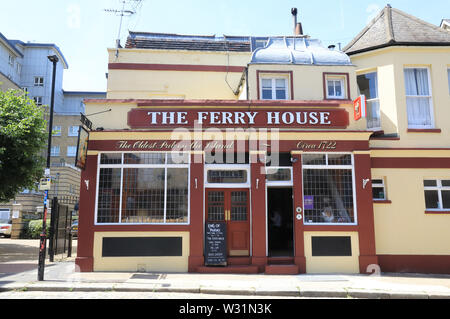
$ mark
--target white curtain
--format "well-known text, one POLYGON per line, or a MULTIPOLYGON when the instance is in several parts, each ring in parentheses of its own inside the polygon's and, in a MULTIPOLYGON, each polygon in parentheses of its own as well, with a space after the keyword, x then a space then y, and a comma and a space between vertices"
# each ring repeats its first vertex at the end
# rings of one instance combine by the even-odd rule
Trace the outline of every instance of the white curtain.
POLYGON ((430 107, 430 92, 428 80, 428 69, 404 69, 405 83, 408 120, 409 126, 432 126, 431 112, 430 107))

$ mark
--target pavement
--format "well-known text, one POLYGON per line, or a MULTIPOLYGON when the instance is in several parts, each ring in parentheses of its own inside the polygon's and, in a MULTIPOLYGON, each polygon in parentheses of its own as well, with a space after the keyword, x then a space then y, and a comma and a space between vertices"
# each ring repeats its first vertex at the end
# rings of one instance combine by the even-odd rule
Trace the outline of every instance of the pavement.
MULTIPOLYGON (((262 274, 252 275, 216 274, 169 273, 100 272, 88 273, 76 272, 73 259, 51 263, 47 262, 45 269, 44 281, 37 281, 37 269, 28 270, 18 273, 2 273, 0 279, 0 291, 57 291, 102 292, 108 291, 125 292, 133 292, 198 293, 198 298, 202 298, 202 294, 246 296, 261 296, 324 298, 353 298, 386 299, 450 299, 450 276, 444 276, 413 274, 382 274, 377 276, 363 275, 329 274, 312 275, 308 274, 292 275, 266 275, 262 274)), ((14 263, 9 263, 10 267, 14 268, 14 263)))
POLYGON ((450 275, 401 274, 393 273, 382 273, 378 275, 321 274, 277 275, 253 274, 249 275, 231 274, 162 273, 116 272, 99 272, 85 273, 77 272, 74 261, 76 253, 72 257, 56 256, 54 263, 47 260, 45 268, 44 281, 37 281, 37 260, 20 260, 8 261, 0 260, 0 292, 15 291, 70 292, 74 291, 83 292, 140 292, 193 294, 197 294, 200 300, 202 296, 211 295, 244 296, 258 298, 270 296, 277 297, 322 298, 356 298, 379 299, 450 299, 450 275))

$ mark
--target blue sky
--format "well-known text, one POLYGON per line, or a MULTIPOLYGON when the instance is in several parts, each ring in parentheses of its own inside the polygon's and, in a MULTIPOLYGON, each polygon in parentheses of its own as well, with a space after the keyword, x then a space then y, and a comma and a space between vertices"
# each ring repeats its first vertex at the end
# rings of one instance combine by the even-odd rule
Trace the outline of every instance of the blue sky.
MULTIPOLYGON (((450 18, 450 0, 384 0, 318 0, 314 1, 276 0, 189 0, 144 0, 137 14, 124 19, 120 41, 125 42, 128 30, 185 34, 248 35, 260 36, 275 35, 292 35, 293 24, 290 9, 297 6, 305 34, 323 41, 324 45, 342 43, 342 47, 359 33, 370 20, 388 3, 394 7, 438 26, 443 18, 450 18)), ((9 1, 3 0, 0 12, 0 32, 10 39, 18 39, 23 41, 53 43, 59 46, 69 63, 69 69, 65 71, 63 87, 66 90, 106 91, 107 47, 113 47, 118 33, 119 17, 103 10, 111 8, 121 8, 121 0, 19 0, 9 1)))

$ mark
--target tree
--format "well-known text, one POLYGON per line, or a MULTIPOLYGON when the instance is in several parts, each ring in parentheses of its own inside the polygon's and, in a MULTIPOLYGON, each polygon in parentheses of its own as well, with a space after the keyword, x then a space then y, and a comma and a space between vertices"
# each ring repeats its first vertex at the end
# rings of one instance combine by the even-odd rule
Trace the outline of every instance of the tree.
POLYGON ((41 154, 46 144, 46 122, 44 118, 44 108, 36 105, 33 100, 21 91, 13 90, 9 90, 6 92, 0 92, 0 202, 8 201, 15 197, 16 194, 26 188, 33 188, 35 184, 43 175, 45 161, 41 154))

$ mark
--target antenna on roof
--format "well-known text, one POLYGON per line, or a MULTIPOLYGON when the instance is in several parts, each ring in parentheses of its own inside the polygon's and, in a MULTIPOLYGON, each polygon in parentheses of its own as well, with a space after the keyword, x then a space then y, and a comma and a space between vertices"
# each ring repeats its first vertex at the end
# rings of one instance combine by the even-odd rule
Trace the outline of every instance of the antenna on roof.
POLYGON ((117 39, 116 40, 116 58, 118 57, 119 53, 119 48, 123 48, 122 47, 120 43, 120 38, 122 26, 123 18, 125 16, 131 16, 135 14, 136 14, 138 8, 144 0, 121 0, 122 4, 122 8, 120 10, 116 9, 104 9, 105 12, 113 13, 120 17, 120 21, 117 39), (130 9, 126 9, 126 8, 127 3, 133 7, 130 9))

